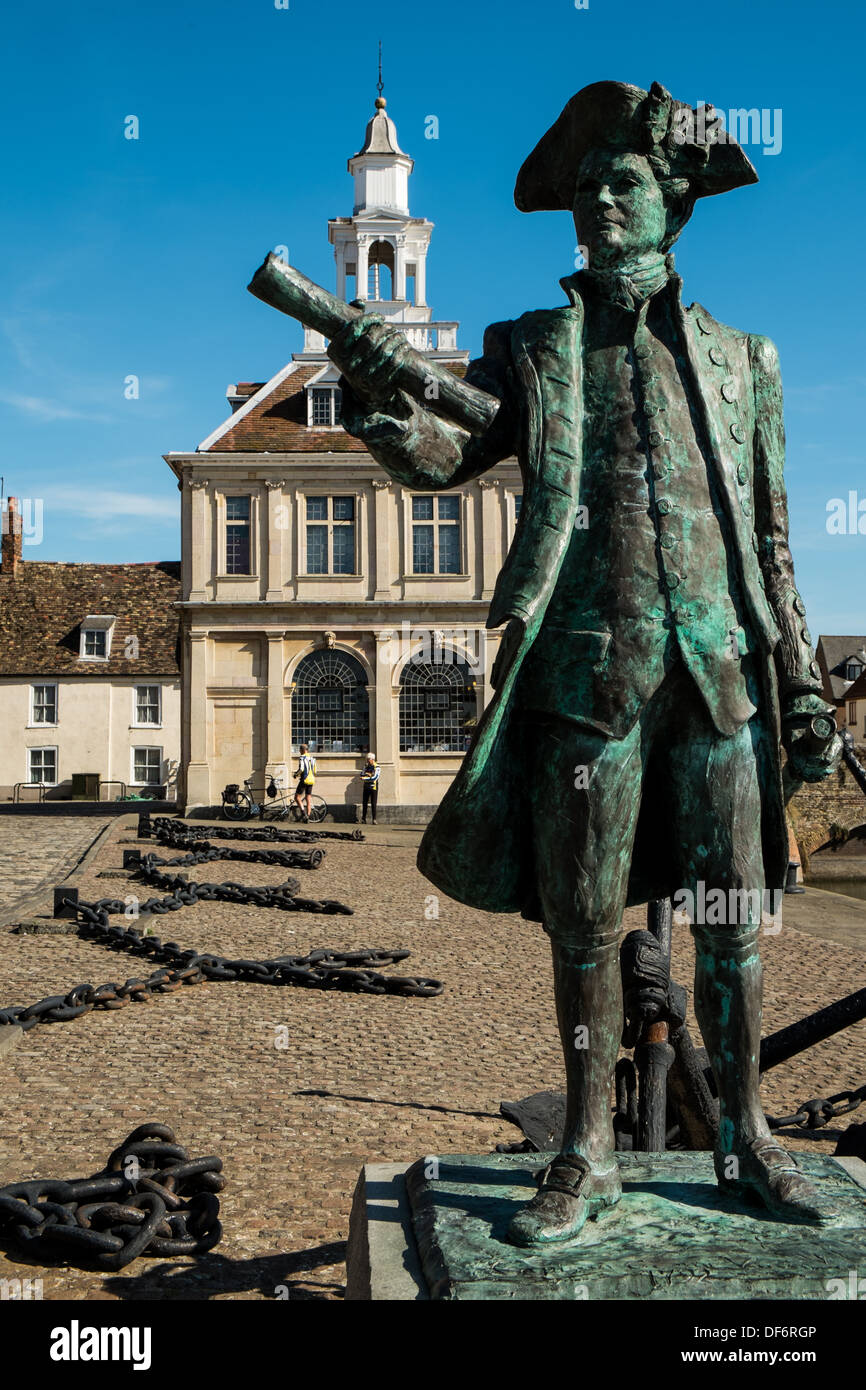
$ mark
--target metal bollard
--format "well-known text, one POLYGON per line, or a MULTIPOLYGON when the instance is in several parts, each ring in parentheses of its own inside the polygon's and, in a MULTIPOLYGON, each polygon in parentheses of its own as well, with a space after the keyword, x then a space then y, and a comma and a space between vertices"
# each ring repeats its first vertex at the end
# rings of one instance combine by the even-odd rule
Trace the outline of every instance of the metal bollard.
POLYGON ((144 813, 139 816, 137 833, 138 837, 147 839, 152 837, 152 824, 150 814, 144 813))
POLYGON ((805 887, 797 882, 797 874, 800 866, 795 861, 790 861, 788 865, 785 889, 784 890, 786 894, 802 894, 806 892, 805 887))
POLYGON ((123 853, 122 867, 125 869, 135 869, 141 866, 141 851, 126 849, 123 853))
POLYGON ((79 894, 78 889, 62 885, 53 889, 53 918, 75 918, 75 910, 63 901, 70 898, 77 905, 79 894))

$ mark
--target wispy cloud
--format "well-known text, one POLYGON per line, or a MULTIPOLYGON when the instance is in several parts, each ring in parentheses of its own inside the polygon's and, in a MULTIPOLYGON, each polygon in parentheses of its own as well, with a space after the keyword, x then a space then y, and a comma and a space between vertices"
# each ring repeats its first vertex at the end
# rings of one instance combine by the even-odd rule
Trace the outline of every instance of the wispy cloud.
POLYGON ((104 423, 108 422, 110 417, 103 414, 84 411, 47 398, 9 392, 0 394, 0 401, 17 409, 36 419, 46 422, 57 420, 71 420, 76 419, 104 423))
POLYGON ((101 521, 113 521, 128 517, 161 520, 178 521, 180 499, 160 498, 149 494, 127 493, 91 485, 85 489, 60 486, 44 490, 45 509, 50 512, 62 512, 101 521))

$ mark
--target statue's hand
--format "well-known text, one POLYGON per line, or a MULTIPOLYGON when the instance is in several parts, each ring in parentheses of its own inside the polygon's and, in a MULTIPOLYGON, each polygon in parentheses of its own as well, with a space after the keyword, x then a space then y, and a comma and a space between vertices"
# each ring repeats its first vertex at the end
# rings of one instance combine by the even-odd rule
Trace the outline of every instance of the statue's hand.
POLYGON ((841 754, 841 742, 837 734, 833 709, 816 693, 806 693, 790 697, 782 708, 782 741, 788 755, 788 773, 794 780, 811 783, 819 782, 831 774, 838 764, 841 754))
POLYGON ((413 421, 412 401, 405 393, 399 392, 381 409, 376 405, 359 397, 345 378, 341 378, 342 400, 340 422, 346 431, 370 447, 381 446, 388 448, 403 445, 409 437, 413 421))
POLYGON ((341 329, 329 343, 327 352, 359 400, 368 403, 382 403, 390 400, 395 390, 397 376, 412 354, 404 333, 377 314, 365 314, 341 329))

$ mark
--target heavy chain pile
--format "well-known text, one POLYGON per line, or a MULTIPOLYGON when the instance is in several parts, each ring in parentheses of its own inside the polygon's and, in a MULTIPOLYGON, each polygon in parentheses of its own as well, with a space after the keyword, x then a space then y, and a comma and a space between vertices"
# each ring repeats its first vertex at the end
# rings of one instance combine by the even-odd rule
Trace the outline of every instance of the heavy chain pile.
MULTIPOLYGON (((322 838, 363 843, 365 837, 360 828, 348 833, 316 829, 279 829, 274 825, 245 826, 209 825, 201 828, 212 838, 256 842, 312 843, 322 838)), ((196 828, 184 822, 167 817, 151 817, 143 814, 139 819, 139 836, 146 839, 152 833, 163 843, 173 848, 188 848, 187 841, 196 839, 196 828)))
POLYGON ((174 1256, 202 1254, 212 1249, 222 1236, 217 1193, 225 1186, 220 1157, 191 1159, 186 1149, 176 1143, 173 1130, 165 1125, 150 1121, 136 1128, 110 1156, 104 1168, 89 1178, 68 1180, 38 1179, 10 1184, 0 1189, 0 1234, 20 1245, 35 1262, 96 1263, 103 1269, 118 1272, 140 1255, 174 1256))
POLYGON ((768 1122, 771 1128, 791 1126, 813 1130, 825 1126, 832 1120, 852 1112, 866 1101, 866 1084, 857 1089, 840 1092, 828 1098, 813 1099, 803 1103, 794 1114, 783 1117, 768 1117, 768 1122))

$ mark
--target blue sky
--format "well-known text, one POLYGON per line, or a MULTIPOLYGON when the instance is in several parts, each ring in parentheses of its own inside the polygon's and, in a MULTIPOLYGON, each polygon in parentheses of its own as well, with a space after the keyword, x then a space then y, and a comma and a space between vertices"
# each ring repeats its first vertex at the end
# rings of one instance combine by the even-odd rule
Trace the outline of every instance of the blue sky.
POLYGON ((511 201, 517 167, 575 90, 601 78, 664 84, 679 100, 782 111, 780 152, 749 148, 761 183, 699 204, 676 252, 687 301, 699 299, 721 320, 774 338, 780 350, 786 393, 792 545, 813 631, 866 632, 862 583, 866 535, 827 535, 826 502, 854 490, 865 500, 862 401, 866 395, 862 254, 866 169, 856 102, 861 89, 864 18, 858 6, 731 0, 716 8, 673 0, 663 8, 636 0, 565 0, 355 4, 294 0, 278 10, 272 0, 76 5, 47 2, 6 11, 6 63, 1 93, 5 196, 0 242, 0 395, 5 493, 44 499, 43 541, 25 548, 26 559, 116 561, 178 558, 178 492, 161 454, 193 448, 225 418, 228 383, 270 377, 302 345, 300 328, 246 294, 245 285, 270 246, 286 244, 293 263, 330 288, 335 280, 326 219, 352 212, 346 160, 359 147, 375 94, 377 39, 383 39, 385 92, 403 147, 416 159, 409 204, 436 224, 428 265, 428 296, 436 317, 461 319, 461 343, 476 353, 485 323, 562 300, 557 278, 573 269, 573 229, 566 213, 519 214, 511 201), (126 116, 139 117, 140 139, 124 139, 126 116), (125 378, 140 378, 139 399, 124 399, 125 378), (425 117, 439 117, 439 139, 425 139, 425 117))

